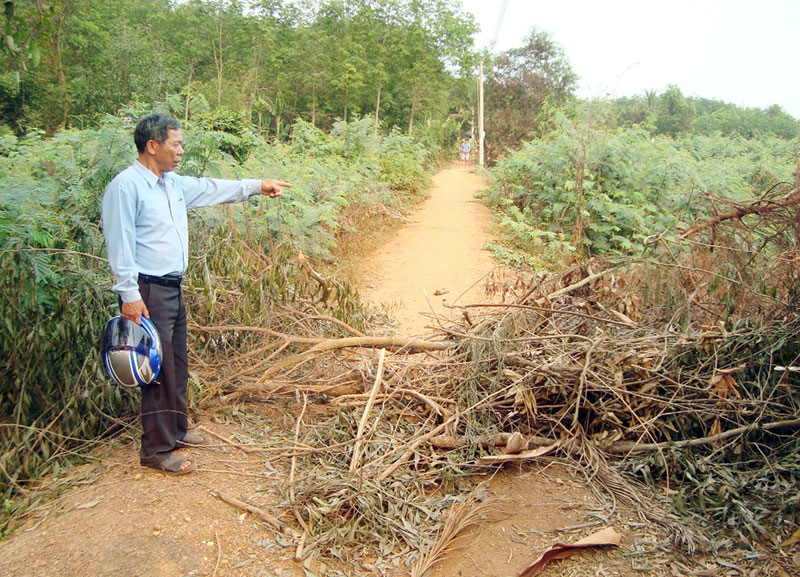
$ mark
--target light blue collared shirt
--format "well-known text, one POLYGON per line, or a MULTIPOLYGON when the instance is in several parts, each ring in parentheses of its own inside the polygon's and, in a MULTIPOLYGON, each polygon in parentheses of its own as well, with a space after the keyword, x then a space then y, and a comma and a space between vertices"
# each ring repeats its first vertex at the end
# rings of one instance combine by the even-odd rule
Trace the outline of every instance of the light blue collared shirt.
POLYGON ((166 171, 161 179, 137 160, 113 179, 106 189, 102 201, 102 218, 109 263, 116 282, 112 288, 124 302, 134 302, 141 299, 138 287, 138 273, 160 276, 172 273, 184 274, 188 263, 188 230, 187 209, 224 203, 242 202, 261 191, 261 179, 244 179, 239 181, 189 177, 166 171))

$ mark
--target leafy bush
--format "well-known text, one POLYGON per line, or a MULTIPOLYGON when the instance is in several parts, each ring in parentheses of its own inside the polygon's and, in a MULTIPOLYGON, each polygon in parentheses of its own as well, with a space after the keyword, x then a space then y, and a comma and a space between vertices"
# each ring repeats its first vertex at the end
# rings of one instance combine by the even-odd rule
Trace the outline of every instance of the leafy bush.
POLYGON ((587 254, 634 253, 642 250, 646 237, 702 216, 712 209, 708 199, 713 196, 745 201, 780 182, 790 181, 800 146, 800 141, 789 141, 775 137, 763 137, 757 140, 690 135, 675 139, 665 136, 653 137, 641 127, 609 129, 604 120, 585 109, 583 116, 571 117, 559 112, 553 131, 541 138, 524 143, 521 149, 500 162, 490 174, 494 182, 485 197, 503 213, 503 229, 513 244, 524 247, 534 235, 546 248, 552 242, 530 228, 551 234, 553 239, 567 239, 576 252, 587 254))
MULTIPOLYGON (((0 280, 0 471, 3 497, 13 499, 28 480, 59 468, 59 460, 86 441, 114 430, 120 418, 136 409, 137 395, 108 385, 101 368, 98 351, 102 325, 117 310, 100 227, 100 198, 109 180, 135 158, 130 119, 108 118, 99 130, 68 130, 48 139, 37 133, 19 139, 6 135, 0 160, 0 263, 5 273, 0 280)), ((295 185, 278 200, 261 199, 234 206, 227 205, 192 213, 192 243, 189 290, 201 285, 203 298, 188 297, 194 318, 207 318, 223 324, 230 318, 263 314, 280 292, 288 299, 313 293, 318 287, 293 263, 298 249, 313 257, 326 257, 340 229, 340 210, 355 203, 392 204, 405 186, 418 193, 429 175, 423 167, 429 153, 414 140, 402 135, 377 136, 370 122, 361 120, 348 124, 338 122, 328 135, 303 122, 295 124, 293 141, 269 144, 247 134, 232 134, 216 123, 203 131, 198 123, 185 124, 186 154, 179 172, 220 177, 260 176, 289 180, 295 185), (256 295, 240 311, 214 310, 216 285, 228 285, 239 294, 256 295), (254 268, 242 265, 255 258, 261 268, 269 260, 274 272, 246 274, 254 268), (249 140, 235 155, 230 147, 240 145, 232 139, 249 140), (236 162, 238 153, 247 154, 242 164, 236 162)), ((359 325, 358 300, 347 286, 337 285, 328 302, 329 312, 359 325)), ((0 519, 0 532, 7 521, 0 519)))
POLYGON ((59 468, 59 460, 83 440, 105 434, 115 426, 114 416, 130 412, 134 407, 134 396, 104 385, 97 349, 102 327, 114 304, 106 263, 96 255, 103 253, 99 226, 99 196, 109 177, 124 165, 131 146, 123 143, 124 134, 118 123, 96 131, 65 132, 48 141, 37 135, 21 139, 10 158, 0 158, 0 260, 4 273, 0 279, 0 456, 0 474, 5 498, 13 494, 28 479, 59 468))

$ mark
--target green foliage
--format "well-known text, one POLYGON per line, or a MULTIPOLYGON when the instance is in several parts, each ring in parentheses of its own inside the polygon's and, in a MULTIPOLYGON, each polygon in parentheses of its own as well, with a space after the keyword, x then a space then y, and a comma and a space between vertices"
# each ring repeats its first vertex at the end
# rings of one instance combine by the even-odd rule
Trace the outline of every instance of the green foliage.
MULTIPOLYGON (((0 108, 0 119, 20 133, 35 127, 49 131, 68 126, 92 127, 103 114, 115 114, 130 102, 165 103, 176 117, 216 125, 215 130, 238 134, 246 122, 253 130, 286 140, 291 123, 300 118, 329 130, 338 118, 347 120, 359 115, 372 116, 388 129, 399 126, 409 131, 422 122, 441 121, 449 116, 453 94, 459 94, 459 108, 472 87, 474 57, 472 36, 478 27, 459 5, 443 0, 354 0, 327 0, 297 4, 291 1, 245 2, 142 0, 70 0, 63 2, 44 0, 36 3, 6 2, 15 9, 14 26, 29 38, 43 62, 36 70, 20 68, 24 51, 0 52, 6 60, 4 70, 15 70, 13 77, 0 80, 0 108), (233 118, 231 111, 243 111, 233 132, 218 125, 233 118)), ((239 149, 228 151, 241 161, 244 157, 239 149)))
POLYGON ((221 108, 216 110, 195 114, 190 124, 186 123, 187 129, 193 129, 201 133, 207 134, 212 133, 216 138, 216 148, 232 157, 237 163, 241 163, 248 155, 252 147, 256 145, 256 138, 245 112, 235 112, 221 108))
POLYGON ((776 104, 766 109, 744 108, 725 102, 696 97, 684 98, 678 87, 670 86, 661 96, 651 91, 642 96, 619 98, 612 101, 611 124, 618 127, 637 125, 644 128, 652 134, 667 134, 673 137, 690 133, 708 136, 742 137, 748 139, 775 136, 789 141, 800 136, 800 120, 794 118, 776 104))
MULTIPOLYGON (((110 385, 102 373, 98 351, 102 325, 117 309, 100 228, 100 198, 109 180, 136 157, 131 135, 132 121, 145 110, 133 104, 124 118, 107 117, 98 130, 65 130, 47 138, 36 132, 19 139, 8 132, 0 136, 0 261, 4 274, 0 280, 0 495, 12 503, 9 512, 19 505, 15 499, 27 482, 44 473, 57 470, 61 459, 89 440, 109 432, 136 408, 137 394, 110 385)), ((269 144, 252 134, 240 115, 217 111, 184 124, 186 152, 179 173, 234 178, 246 176, 283 179, 295 184, 278 201, 262 198, 238 205, 206 209, 192 213, 191 236, 193 242, 188 291, 198 286, 204 298, 189 297, 193 316, 221 323, 268 317, 272 304, 319 298, 319 287, 295 258, 298 250, 312 257, 326 257, 341 231, 341 209, 359 203, 366 205, 391 204, 424 188, 429 175, 425 164, 431 152, 414 138, 394 131, 386 137, 375 133, 373 120, 336 123, 329 135, 300 120, 293 128, 290 142, 269 144), (237 300, 235 310, 216 308, 218 291, 228 289, 246 297, 237 300)), ((356 326, 364 325, 357 294, 345 284, 333 283, 325 297, 326 311, 356 326)), ((8 519, 1 517, 0 533, 8 519)))
POLYGON ((671 85, 659 98, 656 106, 655 115, 655 126, 657 134, 663 134, 675 137, 679 134, 691 131, 695 113, 693 105, 684 97, 680 89, 676 85, 671 85))
POLYGON ((577 252, 595 254, 613 253, 630 254, 641 251, 648 236, 703 217, 709 210, 709 195, 745 201, 781 182, 791 182, 800 143, 767 136, 757 140, 686 134, 676 139, 665 136, 652 137, 645 129, 638 127, 612 129, 608 127, 606 108, 586 105, 577 115, 556 114, 555 129, 542 138, 526 142, 522 148, 499 163, 491 173, 494 182, 486 196, 503 214, 502 229, 512 246, 520 250, 553 253, 552 247, 564 252, 566 241, 577 252), (535 230, 550 233, 548 238, 535 230))
POLYGON ((753 108, 742 108, 721 102, 698 98, 692 100, 696 110, 696 117, 693 128, 696 133, 711 135, 718 133, 725 135, 738 135, 745 138, 757 138, 761 136, 772 135, 789 140, 800 136, 800 121, 794 118, 783 110, 780 106, 774 105, 764 110, 753 108))
POLYGON ((571 255, 575 253, 575 247, 565 239, 564 233, 542 230, 531 225, 534 220, 527 205, 521 210, 513 203, 505 202, 501 217, 498 224, 499 235, 503 242, 490 244, 489 248, 498 259, 508 265, 514 267, 536 268, 545 267, 550 263, 559 263, 569 259, 571 255))
MULTIPOLYGON (((104 385, 97 351, 102 327, 116 301, 108 289, 107 264, 95 255, 103 251, 98 224, 99 195, 110 176, 123 166, 131 147, 122 143, 123 132, 115 125, 97 131, 65 132, 48 141, 34 135, 20 140, 8 155, 0 159, 0 265, 5 273, 0 278, 0 471, 4 499, 12 495, 30 478, 59 469, 59 461, 85 439, 103 435, 116 426, 113 416, 129 412, 134 407, 135 396, 104 385)), ((4 530, 5 520, 0 520, 0 533, 4 530)))
POLYGON ((525 140, 542 133, 540 113, 554 104, 562 104, 567 101, 574 91, 577 79, 562 49, 544 32, 533 29, 522 47, 509 50, 501 54, 492 62, 485 89, 487 101, 492 103, 486 110, 487 123, 491 128, 487 143, 488 156, 498 160, 508 148, 516 148, 525 140))
MULTIPOLYGON (((4 0, 2 18, 3 26, 2 39, 0 43, 0 59, 3 63, 3 69, 7 72, 13 70, 18 82, 18 73, 29 69, 38 67, 42 58, 42 49, 40 44, 52 29, 51 14, 44 10, 37 12, 19 0, 4 0)), ((42 7, 49 7, 50 2, 44 1, 42 7)))
POLYGON ((274 144, 256 148, 243 169, 250 174, 257 170, 291 181, 294 187, 277 202, 260 201, 262 216, 259 222, 250 219, 250 227, 268 226, 279 242, 288 242, 312 257, 327 257, 340 231, 339 215, 342 208, 355 204, 393 204, 395 195, 419 194, 426 187, 430 175, 425 163, 431 152, 414 139, 395 131, 386 136, 376 134, 371 119, 361 119, 348 123, 336 122, 329 135, 301 120, 293 126, 291 142, 285 145, 274 144))

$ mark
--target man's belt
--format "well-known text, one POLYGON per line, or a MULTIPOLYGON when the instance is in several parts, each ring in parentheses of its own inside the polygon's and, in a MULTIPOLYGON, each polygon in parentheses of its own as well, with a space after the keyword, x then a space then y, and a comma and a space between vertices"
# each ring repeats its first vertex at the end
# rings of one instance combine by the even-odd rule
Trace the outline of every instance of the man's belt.
POLYGON ((138 280, 144 283, 155 284, 172 288, 180 288, 182 277, 178 275, 155 276, 139 273, 138 280))

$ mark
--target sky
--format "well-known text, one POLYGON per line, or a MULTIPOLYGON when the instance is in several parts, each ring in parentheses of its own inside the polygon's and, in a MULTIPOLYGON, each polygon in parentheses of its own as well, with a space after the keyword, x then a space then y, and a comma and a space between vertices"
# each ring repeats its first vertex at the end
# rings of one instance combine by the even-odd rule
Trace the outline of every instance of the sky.
MULTIPOLYGON (((721 100, 738 106, 764 108, 777 104, 794 117, 800 119, 800 0, 508 0, 493 49, 495 53, 521 46, 532 27, 548 32, 553 40, 560 45, 579 79, 578 97, 597 98, 642 95, 647 89, 662 93, 670 84, 677 85, 685 95, 721 100)), ((489 46, 495 37, 503 0, 462 0, 465 11, 472 13, 481 29, 475 40, 479 49, 489 46)))

